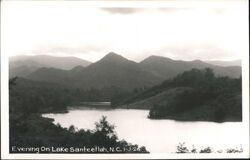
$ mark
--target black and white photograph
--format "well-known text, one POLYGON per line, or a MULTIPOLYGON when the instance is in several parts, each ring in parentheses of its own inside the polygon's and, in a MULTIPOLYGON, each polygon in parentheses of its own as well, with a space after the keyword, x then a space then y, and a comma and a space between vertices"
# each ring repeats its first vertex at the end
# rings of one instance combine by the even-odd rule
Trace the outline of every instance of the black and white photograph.
POLYGON ((28 1, 2 0, 1 5, 1 159, 137 159, 236 158, 249 158, 249 9, 247 0, 224 0, 212 1, 208 0, 118 1, 69 1, 65 0, 45 1, 28 1))

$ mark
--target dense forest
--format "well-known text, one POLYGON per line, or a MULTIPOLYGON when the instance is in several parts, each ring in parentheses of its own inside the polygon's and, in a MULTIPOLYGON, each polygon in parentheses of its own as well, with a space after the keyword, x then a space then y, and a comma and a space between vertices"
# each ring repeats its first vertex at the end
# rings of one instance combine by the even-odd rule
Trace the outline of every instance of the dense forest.
POLYGON ((242 109, 241 82, 241 78, 235 79, 230 78, 226 77, 215 77, 211 69, 207 69, 201 70, 194 69, 190 71, 187 71, 179 75, 166 85, 169 86, 173 85, 174 86, 189 87, 190 89, 186 90, 180 94, 176 95, 175 99, 169 103, 165 105, 156 105, 150 110, 149 117, 152 118, 174 118, 178 120, 201 120, 221 122, 226 121, 242 121, 242 109))
POLYGON ((34 81, 26 79, 19 77, 12 78, 12 80, 15 80, 15 84, 12 88, 10 94, 10 105, 13 105, 10 109, 11 111, 13 110, 16 112, 22 112, 23 109, 27 112, 32 112, 36 113, 38 112, 42 113, 53 112, 67 112, 66 106, 76 106, 80 104, 80 102, 100 102, 109 101, 113 104, 123 98, 129 96, 134 95, 143 90, 145 90, 141 88, 137 88, 131 91, 127 91, 115 86, 106 87, 101 89, 91 88, 86 90, 77 88, 64 86, 59 84, 53 83, 34 81), (21 96, 22 100, 19 100, 21 96))
POLYGON ((54 84, 34 82, 16 78, 12 78, 9 82, 10 86, 10 136, 10 153, 34 153, 39 152, 36 150, 25 150, 19 151, 18 148, 27 148, 31 147, 36 148, 40 148, 44 147, 51 150, 39 151, 41 153, 53 153, 53 148, 65 148, 64 153, 108 153, 148 153, 145 147, 140 147, 137 145, 131 144, 123 140, 119 140, 115 133, 114 126, 108 123, 105 116, 95 124, 96 128, 93 130, 89 130, 77 129, 73 126, 67 129, 62 127, 58 124, 56 125, 52 123, 54 119, 45 118, 41 117, 41 113, 46 112, 61 112, 67 111, 66 106, 74 101, 70 95, 73 91, 54 84), (79 150, 79 148, 96 148, 90 151, 79 150))
POLYGON ((202 70, 198 69, 193 69, 189 71, 186 71, 172 79, 164 81, 163 83, 157 86, 151 88, 147 90, 132 97, 128 98, 122 103, 133 108, 134 107, 142 105, 148 105, 150 109, 149 118, 156 119, 162 119, 162 118, 179 120, 190 121, 194 121, 198 120, 222 122, 225 121, 242 121, 241 78, 217 77, 214 75, 213 70, 207 68, 202 70))

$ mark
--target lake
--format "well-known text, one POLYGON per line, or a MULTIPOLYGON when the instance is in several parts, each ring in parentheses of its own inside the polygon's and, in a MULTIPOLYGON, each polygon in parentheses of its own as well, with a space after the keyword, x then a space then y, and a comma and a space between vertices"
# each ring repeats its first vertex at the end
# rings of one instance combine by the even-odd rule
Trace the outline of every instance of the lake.
POLYGON ((53 118, 55 124, 59 123, 61 126, 66 127, 73 125, 79 129, 94 129, 94 123, 100 120, 102 116, 107 116, 108 121, 116 126, 115 129, 119 139, 124 139, 128 142, 141 146, 145 146, 151 153, 171 153, 176 151, 176 146, 180 143, 185 142, 186 146, 191 149, 193 144, 196 148, 201 149, 209 146, 216 150, 222 149, 225 153, 226 148, 240 148, 244 141, 243 130, 243 126, 241 122, 228 122, 224 123, 204 122, 183 122, 171 120, 151 120, 147 118, 149 112, 148 110, 126 109, 112 109, 108 110, 84 108, 71 108, 68 113, 48 114, 43 114, 44 117, 53 118))

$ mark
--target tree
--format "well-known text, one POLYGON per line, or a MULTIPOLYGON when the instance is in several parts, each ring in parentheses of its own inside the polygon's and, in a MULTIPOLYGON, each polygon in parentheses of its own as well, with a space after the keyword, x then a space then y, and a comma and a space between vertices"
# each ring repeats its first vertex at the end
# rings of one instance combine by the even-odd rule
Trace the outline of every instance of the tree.
POLYGON ((199 153, 212 153, 212 149, 209 147, 207 147, 201 150, 200 151, 199 153))
POLYGON ((110 122, 107 121, 107 117, 106 116, 102 116, 102 117, 99 122, 96 122, 95 125, 95 130, 96 132, 100 132, 104 134, 105 135, 110 138, 115 136, 116 137, 114 130, 115 126, 108 123, 110 122))
POLYGON ((204 77, 205 75, 206 80, 211 80, 215 78, 215 76, 213 70, 210 68, 205 68, 205 72, 204 77))
POLYGON ((189 153, 189 151, 187 147, 186 148, 185 143, 179 143, 178 147, 177 145, 177 149, 176 153, 189 153))

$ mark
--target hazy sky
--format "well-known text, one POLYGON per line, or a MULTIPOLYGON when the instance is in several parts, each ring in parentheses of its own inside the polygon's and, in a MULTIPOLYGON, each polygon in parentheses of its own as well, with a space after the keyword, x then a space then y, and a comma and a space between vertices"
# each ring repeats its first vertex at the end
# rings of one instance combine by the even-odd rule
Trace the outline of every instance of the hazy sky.
POLYGON ((140 61, 150 55, 157 55, 164 56, 175 59, 190 60, 198 59, 207 60, 228 60, 239 59, 242 54, 248 54, 248 20, 247 1, 236 0, 234 1, 222 1, 223 3, 218 3, 206 1, 209 5, 194 3, 196 5, 183 5, 185 1, 176 5, 168 5, 166 1, 163 5, 158 4, 150 5, 120 5, 96 5, 97 2, 89 4, 81 1, 51 1, 22 1, 2 2, 1 9, 2 54, 7 54, 11 56, 23 54, 28 54, 33 55, 44 54, 58 56, 76 56, 93 62, 99 59, 109 52, 113 51, 131 60, 140 61))

